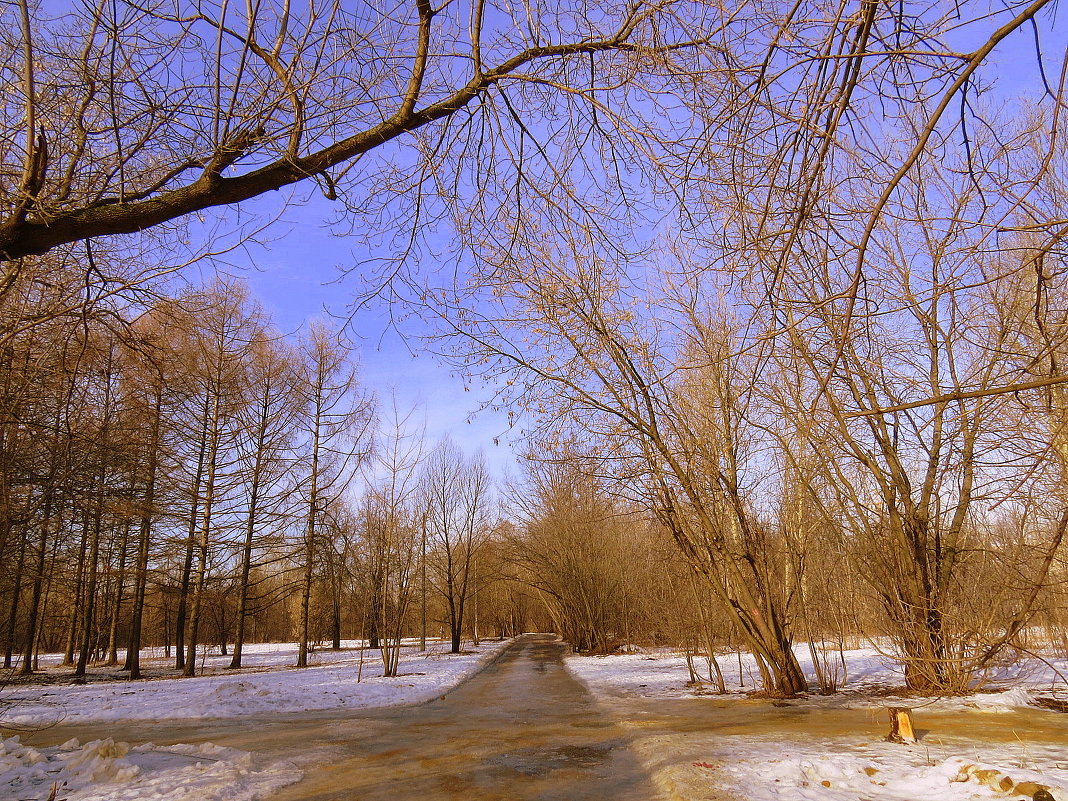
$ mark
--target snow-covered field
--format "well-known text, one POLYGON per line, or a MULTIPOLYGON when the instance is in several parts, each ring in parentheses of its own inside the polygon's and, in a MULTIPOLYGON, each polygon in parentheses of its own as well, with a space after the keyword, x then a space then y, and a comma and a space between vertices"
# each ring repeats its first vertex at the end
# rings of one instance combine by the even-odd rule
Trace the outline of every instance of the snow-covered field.
MULTIPOLYGON (((9 687, 0 693, 0 727, 36 729, 59 723, 114 725, 122 721, 184 720, 334 709, 341 710, 420 703, 451 689, 500 652, 507 642, 484 642, 477 649, 467 645, 464 654, 448 655, 447 643, 433 642, 424 654, 412 643, 404 648, 398 678, 384 678, 376 650, 363 652, 350 642, 342 652, 318 651, 310 655, 311 667, 299 670, 291 667, 297 657, 295 644, 249 645, 244 662, 252 669, 224 673, 229 657, 206 657, 202 667, 209 675, 186 679, 164 679, 137 682, 105 680, 99 670, 86 686, 51 683, 9 687)), ((0 739, 0 799, 46 800, 55 785, 58 799, 73 801, 114 801, 118 799, 168 801, 257 801, 303 776, 298 760, 266 761, 263 756, 211 744, 159 746, 148 744, 135 746, 107 739, 80 744, 76 739, 54 748, 31 748, 14 736, 0 739)), ((46 668, 46 678, 55 678, 58 668, 46 668)), ((50 656, 43 664, 57 664, 59 660, 50 656)))
POLYGON ((1038 789, 1047 789, 1057 801, 1068 799, 1068 756, 1062 746, 1002 745, 981 759, 946 746, 903 746, 882 742, 860 744, 844 740, 822 744, 784 743, 780 740, 759 742, 746 738, 745 742, 726 742, 712 758, 723 765, 729 788, 744 792, 748 801, 855 801, 859 798, 874 801, 964 801, 1018 797, 1031 798, 1038 789))
POLYGON ((417 703, 430 699, 456 684, 499 651, 506 643, 485 641, 476 649, 466 645, 464 654, 447 654, 448 643, 428 642, 428 652, 420 653, 414 642, 403 648, 398 678, 383 678, 377 651, 357 649, 351 641, 340 651, 320 650, 309 655, 310 668, 295 669, 296 644, 270 644, 247 646, 243 660, 252 670, 224 671, 230 657, 205 657, 203 668, 208 675, 185 679, 174 678, 145 681, 91 681, 84 685, 63 684, 15 685, 0 692, 0 726, 34 728, 52 725, 144 720, 219 718, 268 713, 286 713, 333 709, 351 709, 417 703))
MULTIPOLYGON (((684 656, 667 649, 654 650, 635 649, 635 653, 588 657, 572 656, 568 662, 568 668, 598 695, 620 697, 629 696, 675 698, 706 696, 715 692, 714 684, 708 683, 691 686, 684 656)), ((1026 658, 1017 664, 1000 669, 987 677, 980 691, 971 696, 903 702, 897 705, 911 706, 926 704, 942 709, 979 706, 1012 708, 1028 704, 1036 696, 1068 696, 1068 658, 1026 658)), ((856 707, 893 705, 893 690, 904 688, 904 677, 898 665, 871 647, 846 651, 846 677, 838 693, 826 696, 811 695, 802 702, 810 705, 856 707)), ((717 658, 729 694, 752 692, 759 687, 759 675, 751 655, 726 654, 717 658)), ((813 676, 812 660, 807 647, 797 646, 796 655, 807 676, 813 676)), ((695 657, 694 663, 704 681, 708 680, 704 658, 695 657)))
MULTIPOLYGON (((1068 801, 1068 715, 1063 716, 1063 739, 1054 744, 1048 735, 1029 739, 1028 715, 1042 714, 1030 707, 1036 697, 1068 697, 1068 660, 1032 660, 988 677, 987 691, 961 698, 897 698, 892 691, 905 683, 899 669, 872 649, 846 652, 847 679, 839 694, 790 700, 789 707, 800 707, 795 729, 783 724, 779 731, 747 734, 691 731, 678 734, 645 734, 641 720, 635 722, 635 748, 659 786, 672 798, 699 799, 745 798, 749 801, 854 801, 859 798, 874 801, 957 801, 1032 797, 1037 790, 1046 789, 1058 801, 1068 801), (864 731, 846 734, 806 722, 814 719, 829 720, 838 712, 856 715, 865 708, 884 730, 886 706, 918 707, 918 714, 968 712, 1019 716, 1021 725, 1009 742, 925 734, 916 744, 895 745, 864 731)), ((691 686, 684 657, 666 650, 599 657, 570 657, 567 667, 601 699, 610 703, 619 699, 726 698, 712 693, 711 685, 691 686)), ((719 660, 730 695, 738 705, 752 704, 742 694, 757 688, 752 659, 729 654, 719 660)), ((806 674, 813 675, 807 649, 797 649, 806 674)), ((1059 718, 1053 720, 1055 742, 1059 718)))

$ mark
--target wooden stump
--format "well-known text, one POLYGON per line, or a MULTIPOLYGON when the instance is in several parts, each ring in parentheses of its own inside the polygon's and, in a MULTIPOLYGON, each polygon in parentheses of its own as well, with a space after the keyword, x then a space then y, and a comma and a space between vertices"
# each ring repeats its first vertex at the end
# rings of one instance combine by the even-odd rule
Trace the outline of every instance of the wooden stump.
POLYGON ((891 730, 886 741, 902 744, 917 742, 911 719, 911 709, 902 707, 890 707, 888 711, 891 725, 891 730))

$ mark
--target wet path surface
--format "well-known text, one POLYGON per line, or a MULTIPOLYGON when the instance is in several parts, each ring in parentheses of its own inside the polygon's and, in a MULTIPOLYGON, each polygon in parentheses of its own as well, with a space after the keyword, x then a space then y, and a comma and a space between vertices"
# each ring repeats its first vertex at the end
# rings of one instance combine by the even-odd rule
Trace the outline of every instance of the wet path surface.
POLYGON ((263 719, 212 720, 176 725, 121 725, 111 732, 100 727, 55 728, 32 739, 58 743, 70 737, 108 736, 133 742, 210 742, 279 757, 312 752, 317 764, 306 765, 304 780, 284 790, 271 801, 377 801, 428 801, 498 799, 522 801, 646 801, 659 797, 628 747, 628 730, 600 712, 592 696, 563 666, 567 646, 550 635, 524 635, 487 668, 440 699, 422 706, 362 711, 339 717, 337 711, 263 719))
POLYGON ((301 799, 392 799, 537 799, 541 801, 592 799, 647 800, 656 796, 627 746, 626 732, 613 722, 602 719, 589 692, 566 671, 562 660, 567 646, 547 636, 525 636, 478 676, 449 693, 445 698, 420 707, 364 715, 339 728, 337 760, 281 794, 278 801, 301 799))

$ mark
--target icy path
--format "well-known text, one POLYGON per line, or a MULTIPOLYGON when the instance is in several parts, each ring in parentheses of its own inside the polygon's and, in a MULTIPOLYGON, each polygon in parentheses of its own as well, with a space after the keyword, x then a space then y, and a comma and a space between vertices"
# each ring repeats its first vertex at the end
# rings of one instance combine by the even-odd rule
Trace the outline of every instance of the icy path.
POLYGON ((629 749, 626 731, 602 714, 590 693, 564 668, 563 655, 568 648, 551 635, 524 635, 487 669, 442 698, 424 706, 405 710, 362 713, 358 719, 331 724, 332 756, 324 770, 309 770, 306 779, 277 795, 277 801, 446 801, 500 801, 649 801, 657 796, 629 749))
MULTIPOLYGON (((627 745, 627 732, 601 713, 589 692, 567 672, 562 659, 566 646, 549 635, 524 635, 484 671, 423 706, 355 710, 339 709, 230 718, 159 722, 135 721, 112 727, 62 726, 40 735, 55 743, 76 735, 83 738, 111 733, 131 742, 210 743, 256 754, 258 759, 282 762, 297 758, 305 778, 270 796, 271 801, 325 800, 364 801, 413 801, 501 799, 556 801, 649 801, 657 796, 627 745)), ((119 794, 114 799, 139 797, 119 794)))

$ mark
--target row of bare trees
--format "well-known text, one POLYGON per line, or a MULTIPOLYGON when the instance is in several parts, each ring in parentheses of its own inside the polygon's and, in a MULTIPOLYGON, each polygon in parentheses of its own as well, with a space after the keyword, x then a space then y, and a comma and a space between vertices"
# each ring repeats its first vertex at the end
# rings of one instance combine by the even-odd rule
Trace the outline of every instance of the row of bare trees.
POLYGON ((705 655, 710 681, 722 683, 715 654, 726 646, 753 651, 766 688, 785 693, 840 684, 844 643, 866 637, 886 642, 917 691, 959 692, 1032 638, 1036 623, 1061 631, 1065 605, 1063 405, 1054 385, 1007 393, 947 393, 953 386, 1000 386, 1021 376, 1057 374, 1068 309, 1056 251, 1026 246, 981 266, 1008 276, 976 285, 969 307, 949 277, 969 260, 936 239, 920 273, 892 249, 864 302, 886 312, 856 309, 842 333, 843 315, 816 308, 770 347, 759 306, 723 289, 715 272, 683 264, 666 279, 583 251, 515 252, 522 279, 493 293, 545 340, 476 338, 483 358, 507 365, 536 422, 529 470, 509 493, 510 524, 501 519, 484 464, 446 440, 431 449, 409 413, 379 421, 342 345, 321 325, 293 344, 276 334, 240 284, 226 281, 117 307, 110 296, 69 313, 37 299, 41 320, 7 338, 3 366, 3 584, 5 662, 28 673, 39 651, 61 649, 78 676, 97 658, 140 675, 143 645, 174 647, 174 668, 192 676, 205 643, 233 649, 231 667, 240 668, 246 641, 295 638, 303 666, 315 642, 363 635, 381 651, 385 675, 396 675, 402 638, 445 632, 457 651, 464 637, 552 626, 578 649, 604 652, 631 642, 672 643, 705 655), (794 653, 798 641, 811 648, 816 675, 805 676, 794 653), (643 302, 633 302, 636 280, 646 281, 643 302))
POLYGON ((22 281, 7 300, 26 294, 8 319, 34 308, 35 324, 7 327, 0 366, 0 498, 0 596, 5 667, 31 673, 41 650, 61 650, 78 677, 97 659, 140 676, 143 646, 173 647, 174 669, 193 676, 205 645, 232 646, 231 668, 241 668, 244 644, 251 639, 290 637, 299 643, 298 666, 305 666, 315 641, 366 635, 392 648, 386 671, 394 673, 400 639, 413 633, 413 609, 421 612, 423 637, 443 624, 458 652, 476 592, 500 569, 478 562, 497 520, 485 466, 447 441, 432 450, 399 423, 392 435, 378 434, 373 397, 357 381, 352 354, 328 327, 318 323, 294 342, 280 336, 242 284, 225 279, 167 296, 161 286, 117 304, 114 296, 55 302, 53 283, 22 281))

